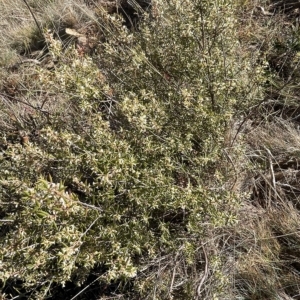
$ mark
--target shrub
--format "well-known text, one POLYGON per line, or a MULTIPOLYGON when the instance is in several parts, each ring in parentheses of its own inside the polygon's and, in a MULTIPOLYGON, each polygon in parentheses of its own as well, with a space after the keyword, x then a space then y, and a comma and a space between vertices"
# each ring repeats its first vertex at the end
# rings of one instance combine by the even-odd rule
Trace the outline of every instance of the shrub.
MULTIPOLYGON (((136 32, 129 32, 115 16, 107 17, 104 42, 100 46, 94 59, 80 55, 74 47, 63 51, 58 41, 47 35, 50 53, 59 61, 53 70, 39 69, 38 84, 41 89, 60 96, 61 101, 73 114, 51 113, 48 124, 41 127, 36 136, 23 144, 7 144, 0 157, 1 215, 8 222, 2 222, 0 255, 1 261, 0 277, 4 281, 14 277, 22 280, 27 290, 36 289, 36 293, 46 296, 54 283, 63 285, 68 281, 81 284, 95 265, 105 265, 107 271, 99 275, 99 280, 137 280, 136 288, 143 298, 153 294, 155 283, 141 277, 139 271, 163 254, 180 253, 181 261, 190 261, 199 251, 200 239, 208 235, 208 228, 217 229, 235 222, 234 212, 238 205, 237 196, 225 186, 226 174, 222 174, 222 151, 225 135, 234 114, 255 103, 261 92, 260 86, 264 80, 262 68, 255 66, 250 56, 243 53, 237 39, 234 2, 226 0, 217 2, 205 1, 186 1, 183 6, 179 0, 154 1, 152 14, 146 16, 136 32)), ((180 287, 184 296, 189 298, 195 294, 197 281, 189 277, 178 285, 181 279, 167 268, 167 276, 156 292, 159 299, 171 297, 180 287)), ((213 263, 215 276, 221 282, 220 261, 213 263)), ((217 290, 222 291, 221 285, 213 291, 206 291, 207 297, 217 297, 217 290)))

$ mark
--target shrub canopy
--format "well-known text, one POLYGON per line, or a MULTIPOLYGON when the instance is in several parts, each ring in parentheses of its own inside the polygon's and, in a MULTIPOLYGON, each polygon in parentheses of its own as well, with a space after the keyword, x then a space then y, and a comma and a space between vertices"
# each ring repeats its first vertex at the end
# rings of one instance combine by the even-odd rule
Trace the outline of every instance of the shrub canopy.
MULTIPOLYGON (((226 142, 225 138, 233 115, 254 104, 261 95, 261 85, 264 80, 262 68, 254 66, 254 59, 243 52, 237 37, 234 1, 224 0, 218 1, 188 0, 183 2, 177 0, 153 1, 152 13, 144 15, 137 31, 133 32, 123 27, 119 18, 111 16, 99 21, 105 37, 93 57, 83 56, 73 47, 62 50, 62 45, 50 35, 46 35, 50 53, 57 61, 56 68, 49 70, 36 67, 33 75, 39 88, 57 96, 60 106, 45 118, 34 116, 39 125, 33 137, 34 128, 30 128, 30 140, 21 144, 8 142, 6 134, 2 133, 4 147, 0 154, 0 199, 1 222, 0 251, 0 278, 5 281, 11 278, 20 278, 28 289, 36 287, 40 293, 48 293, 48 287, 53 283, 63 284, 69 280, 81 284, 96 265, 106 265, 102 280, 130 279, 135 277, 143 266, 160 255, 183 249, 183 257, 188 261, 198 247, 199 239, 206 234, 206 223, 218 228, 235 221, 234 211, 238 204, 236 195, 226 187, 222 150, 226 142)), ((39 91, 29 89, 32 82, 27 80, 28 96, 35 97, 39 91)), ((140 281, 141 294, 153 283, 140 281)))

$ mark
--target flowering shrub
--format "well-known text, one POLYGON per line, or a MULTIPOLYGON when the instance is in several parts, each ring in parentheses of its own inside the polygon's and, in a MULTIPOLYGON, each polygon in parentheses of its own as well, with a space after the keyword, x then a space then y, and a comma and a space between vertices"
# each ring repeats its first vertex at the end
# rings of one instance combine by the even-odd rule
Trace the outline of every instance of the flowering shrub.
MULTIPOLYGON (((183 6, 179 0, 164 1, 156 0, 154 13, 146 15, 137 32, 130 32, 115 18, 107 18, 105 42, 99 45, 97 55, 92 58, 78 54, 75 48, 63 50, 59 42, 48 36, 50 52, 58 62, 53 70, 40 69, 38 78, 41 88, 61 97, 65 106, 76 112, 75 120, 64 119, 64 114, 52 115, 49 124, 40 130, 36 138, 23 145, 10 144, 0 157, 0 178, 1 214, 8 222, 2 223, 3 229, 0 239, 1 279, 17 278, 29 289, 38 286, 37 293, 46 295, 52 283, 64 284, 69 280, 81 285, 94 266, 104 264, 107 271, 99 276, 99 280, 127 280, 137 278, 136 287, 143 298, 153 287, 154 283, 137 276, 143 265, 163 254, 183 249, 183 260, 190 261, 197 250, 199 240, 207 235, 205 224, 218 228, 235 222, 234 209, 238 206, 237 196, 225 188, 221 165, 225 134, 233 114, 254 103, 261 93, 260 86, 264 79, 262 69, 255 66, 251 58, 242 53, 235 30, 234 4, 230 1, 185 1, 183 6), (71 123, 78 123, 76 129, 71 123)), ((184 282, 185 297, 192 297, 196 290, 184 282)), ((162 285, 158 292, 160 299, 169 297, 162 285)), ((173 280, 171 272, 164 280, 166 285, 173 280)))

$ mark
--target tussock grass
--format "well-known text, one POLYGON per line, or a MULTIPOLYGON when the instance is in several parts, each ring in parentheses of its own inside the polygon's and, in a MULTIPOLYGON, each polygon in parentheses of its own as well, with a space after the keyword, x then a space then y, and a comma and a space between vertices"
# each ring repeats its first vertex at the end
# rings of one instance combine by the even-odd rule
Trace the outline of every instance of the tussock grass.
POLYGON ((252 166, 245 179, 244 191, 248 193, 249 197, 244 203, 239 219, 239 226, 231 233, 234 237, 232 248, 236 259, 235 280, 235 293, 246 299, 293 299, 299 293, 299 274, 297 262, 299 258, 299 210, 298 197, 299 184, 297 178, 299 138, 299 133, 297 127, 289 121, 278 118, 267 122, 263 122, 258 125, 250 127, 245 134, 245 138, 248 144, 247 158, 252 166))

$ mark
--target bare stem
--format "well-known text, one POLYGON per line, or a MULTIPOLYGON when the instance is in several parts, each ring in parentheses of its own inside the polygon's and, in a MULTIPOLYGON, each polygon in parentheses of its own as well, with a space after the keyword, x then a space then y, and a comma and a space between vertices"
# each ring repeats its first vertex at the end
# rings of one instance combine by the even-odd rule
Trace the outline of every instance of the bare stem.
POLYGON ((34 14, 27 1, 28 0, 23 0, 25 4, 29 10, 39 30, 42 36, 43 36, 43 32, 34 14))

